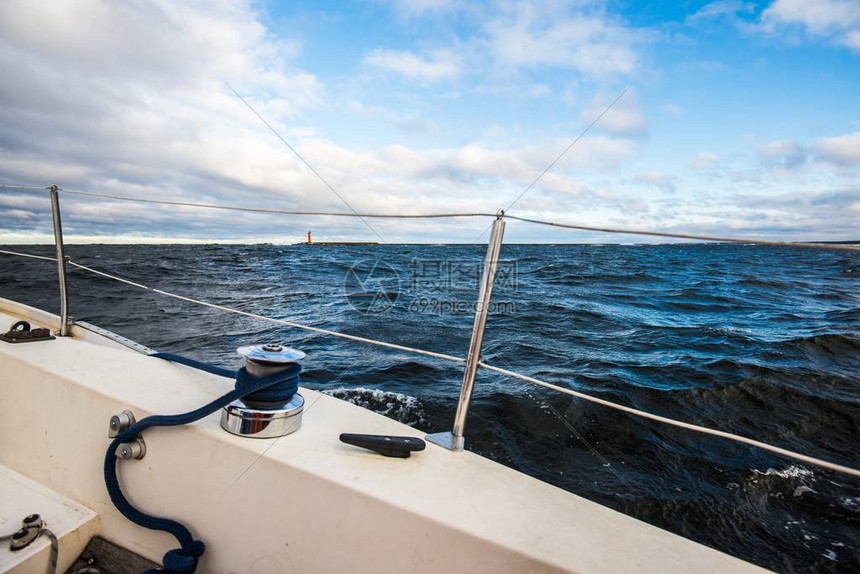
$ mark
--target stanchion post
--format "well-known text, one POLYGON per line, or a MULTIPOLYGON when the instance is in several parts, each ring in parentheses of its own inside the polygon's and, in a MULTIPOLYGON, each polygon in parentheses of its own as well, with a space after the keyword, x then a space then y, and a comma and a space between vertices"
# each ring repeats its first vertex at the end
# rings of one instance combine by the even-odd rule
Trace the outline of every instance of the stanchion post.
POLYGON ((478 365, 480 361, 483 338, 486 324, 505 226, 504 212, 500 210, 493 224, 486 255, 469 348, 461 387, 461 391, 455 416, 452 431, 427 435, 427 440, 453 451, 462 451, 465 446, 464 434, 467 415, 472 394, 478 365))
POLYGON ((50 187, 50 194, 53 219, 53 227, 55 240, 56 256, 58 271, 60 298, 60 324, 58 332, 59 336, 69 336, 70 324, 68 313, 68 300, 66 276, 66 262, 64 254, 64 249, 61 218, 58 194, 58 188, 55 184, 50 187))

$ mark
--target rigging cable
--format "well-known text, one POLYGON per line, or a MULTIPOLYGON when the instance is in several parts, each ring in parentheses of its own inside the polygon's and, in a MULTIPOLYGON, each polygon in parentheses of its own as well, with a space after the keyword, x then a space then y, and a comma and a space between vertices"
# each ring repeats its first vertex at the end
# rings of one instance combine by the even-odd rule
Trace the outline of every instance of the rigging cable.
POLYGON ((551 168, 555 166, 569 150, 575 146, 602 117, 612 109, 635 84, 635 82, 629 85, 600 113, 577 137, 529 186, 504 210, 506 212, 515 206, 523 196, 537 184, 551 168))
POLYGON ((316 177, 334 193, 383 243, 387 243, 382 237, 330 184, 315 170, 311 164, 304 159, 293 146, 288 143, 240 94, 228 83, 224 81, 228 87, 275 135, 313 172, 316 177))
MULTIPOLYGON (((570 144, 567 148, 558 155, 553 162, 548 165, 537 177, 534 181, 525 188, 517 197, 503 212, 507 212, 517 204, 521 198, 537 184, 550 170, 553 167, 583 138, 600 119, 613 108, 618 101, 636 84, 633 82, 624 89, 570 144)), ((476 243, 489 231, 490 226, 481 233, 481 235, 472 243, 476 243)))

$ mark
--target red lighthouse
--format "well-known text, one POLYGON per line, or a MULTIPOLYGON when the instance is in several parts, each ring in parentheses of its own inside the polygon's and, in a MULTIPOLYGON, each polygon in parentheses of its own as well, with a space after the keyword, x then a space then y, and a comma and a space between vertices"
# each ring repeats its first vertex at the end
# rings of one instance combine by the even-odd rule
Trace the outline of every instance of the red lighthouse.
POLYGON ((310 229, 307 233, 307 243, 310 244, 312 243, 311 233, 310 229))

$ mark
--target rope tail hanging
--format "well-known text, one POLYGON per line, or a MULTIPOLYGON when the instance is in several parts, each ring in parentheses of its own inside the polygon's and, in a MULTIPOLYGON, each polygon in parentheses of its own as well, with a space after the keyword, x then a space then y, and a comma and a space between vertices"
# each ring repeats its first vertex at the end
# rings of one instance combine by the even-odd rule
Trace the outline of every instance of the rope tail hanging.
POLYGON ((120 486, 117 474, 117 448, 123 443, 131 440, 147 429, 154 427, 169 427, 189 424, 210 415, 235 400, 246 397, 262 401, 288 400, 298 389, 301 366, 296 362, 285 370, 266 377, 256 378, 250 375, 244 366, 235 372, 169 353, 156 353, 151 356, 160 358, 202 370, 219 376, 235 378, 235 389, 197 409, 181 414, 148 416, 117 434, 110 444, 105 455, 104 466, 105 483, 111 500, 115 506, 128 520, 148 529, 165 531, 174 536, 180 544, 180 548, 170 550, 163 556, 163 570, 148 570, 143 574, 154 574, 158 572, 179 573, 192 573, 196 571, 199 559, 205 551, 205 543, 195 539, 188 528, 176 520, 150 515, 134 507, 125 496, 120 486))

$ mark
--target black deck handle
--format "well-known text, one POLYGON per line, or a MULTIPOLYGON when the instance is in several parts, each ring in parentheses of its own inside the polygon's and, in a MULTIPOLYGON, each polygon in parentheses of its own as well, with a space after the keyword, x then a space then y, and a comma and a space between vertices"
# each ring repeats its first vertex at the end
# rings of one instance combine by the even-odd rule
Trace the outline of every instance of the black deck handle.
POLYGON ((343 433, 340 437, 341 442, 371 450, 388 457, 406 458, 410 457, 411 452, 424 450, 426 444, 422 439, 414 437, 343 433))

